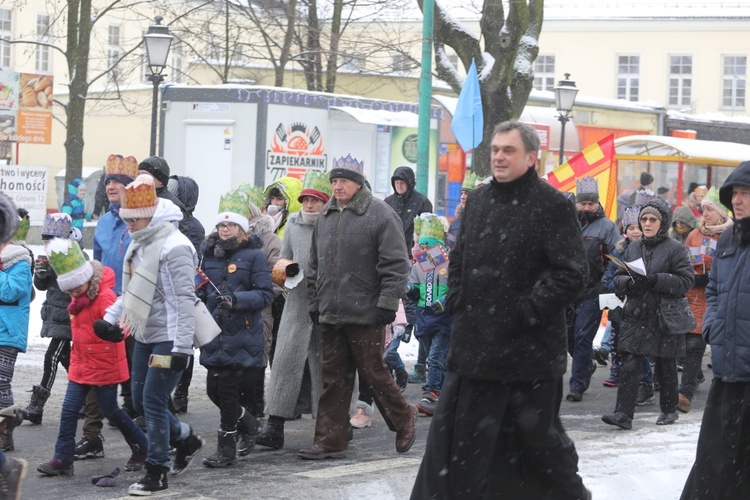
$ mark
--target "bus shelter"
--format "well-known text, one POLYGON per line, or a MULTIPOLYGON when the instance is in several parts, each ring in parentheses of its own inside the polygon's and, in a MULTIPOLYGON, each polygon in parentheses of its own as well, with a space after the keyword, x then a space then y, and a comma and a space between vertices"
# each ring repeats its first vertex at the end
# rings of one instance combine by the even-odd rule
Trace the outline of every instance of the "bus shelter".
POLYGON ((623 137, 615 140, 616 158, 618 162, 618 195, 622 196, 639 187, 641 172, 649 172, 654 178, 653 191, 663 188, 668 189, 664 197, 676 205, 681 205, 687 193, 687 187, 692 183, 700 185, 721 187, 731 171, 744 161, 750 161, 750 145, 729 142, 709 141, 666 136, 636 135, 623 137))

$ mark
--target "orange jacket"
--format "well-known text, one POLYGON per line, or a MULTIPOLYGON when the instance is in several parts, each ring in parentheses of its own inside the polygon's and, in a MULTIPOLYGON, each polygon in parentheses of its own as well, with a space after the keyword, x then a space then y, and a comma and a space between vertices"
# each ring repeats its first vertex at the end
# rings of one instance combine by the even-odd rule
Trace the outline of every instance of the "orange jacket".
MULTIPOLYGON (((697 334, 702 334, 702 319, 705 313, 706 309, 705 287, 696 285, 690 290, 686 294, 691 309, 697 321, 697 325, 692 333, 697 334)), ((703 234, 700 229, 696 228, 690 232, 685 242, 685 247, 698 247, 702 246, 703 238, 707 237, 717 241, 721 234, 716 234, 709 236, 703 234)), ((703 262, 699 264, 693 264, 695 275, 708 274, 711 268, 713 258, 707 255, 702 255, 703 262)))

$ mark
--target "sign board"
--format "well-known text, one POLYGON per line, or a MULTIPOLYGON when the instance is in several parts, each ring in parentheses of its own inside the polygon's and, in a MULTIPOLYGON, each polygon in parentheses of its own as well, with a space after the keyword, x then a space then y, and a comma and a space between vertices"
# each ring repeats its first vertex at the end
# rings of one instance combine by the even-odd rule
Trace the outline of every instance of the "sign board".
POLYGON ((53 80, 53 75, 22 73, 0 70, 0 141, 41 144, 51 144, 53 80))
POLYGON ((48 181, 48 167, 4 165, 0 167, 0 191, 9 196, 19 208, 24 208, 29 211, 30 220, 35 223, 42 223, 46 214, 46 204, 48 181))
POLYGON ((291 114, 289 106, 277 105, 271 105, 268 112, 266 148, 265 185, 269 185, 281 177, 288 176, 303 179, 308 169, 326 173, 329 168, 329 161, 327 151, 330 142, 329 129, 328 111, 324 109, 302 108, 296 107, 291 114))
POLYGON ((536 130, 540 140, 540 151, 548 151, 550 147, 550 126, 548 125, 537 123, 526 123, 536 130))

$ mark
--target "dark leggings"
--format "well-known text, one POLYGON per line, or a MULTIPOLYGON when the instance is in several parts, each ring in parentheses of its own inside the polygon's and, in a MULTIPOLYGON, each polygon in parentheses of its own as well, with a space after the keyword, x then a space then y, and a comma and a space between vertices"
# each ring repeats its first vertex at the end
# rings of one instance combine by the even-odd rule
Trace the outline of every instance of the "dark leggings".
POLYGON ((207 393, 212 402, 220 409, 221 421, 221 429, 224 431, 235 431, 237 428, 238 419, 241 413, 241 408, 239 400, 240 396, 240 384, 242 381, 243 369, 231 367, 207 367, 207 393))
POLYGON ((56 378, 58 363, 62 365, 67 372, 69 367, 71 340, 62 338, 52 338, 44 357, 43 376, 40 385, 46 389, 51 390, 56 378))

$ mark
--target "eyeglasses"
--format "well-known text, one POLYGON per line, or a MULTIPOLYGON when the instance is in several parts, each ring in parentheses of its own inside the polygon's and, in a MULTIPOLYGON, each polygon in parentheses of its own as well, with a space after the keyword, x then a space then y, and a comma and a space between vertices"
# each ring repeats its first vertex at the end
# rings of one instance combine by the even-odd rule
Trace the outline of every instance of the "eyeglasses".
POLYGON ((218 230, 222 230, 223 229, 228 230, 232 230, 236 228, 238 224, 230 222, 225 222, 227 223, 221 223, 216 226, 218 230))
POLYGON ((128 225, 134 225, 142 218, 123 218, 122 220, 128 225))
POLYGON ((657 222, 661 220, 655 217, 641 217, 640 220, 643 223, 652 223, 652 224, 657 222))

